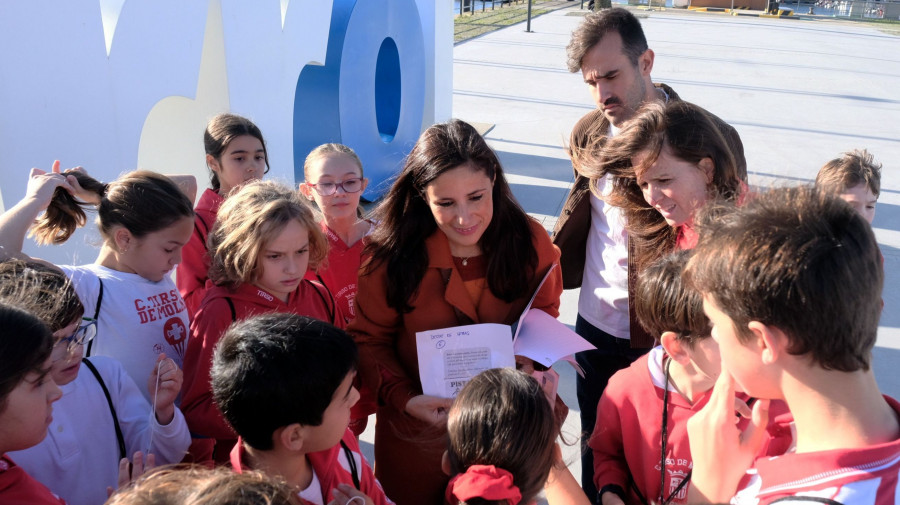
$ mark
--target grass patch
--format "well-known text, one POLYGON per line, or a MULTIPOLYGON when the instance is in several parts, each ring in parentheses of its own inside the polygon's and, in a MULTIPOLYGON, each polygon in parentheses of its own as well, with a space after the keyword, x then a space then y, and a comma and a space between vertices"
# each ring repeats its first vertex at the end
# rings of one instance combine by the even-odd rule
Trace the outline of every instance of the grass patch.
MULTIPOLYGON (((459 42, 521 22, 527 21, 527 2, 517 4, 504 4, 501 8, 498 4, 493 10, 486 9, 482 11, 478 9, 473 13, 465 13, 461 15, 456 15, 454 21, 454 42, 459 42)), ((532 2, 532 18, 548 12, 559 6, 560 1, 548 0, 542 1, 538 0, 532 2), (549 4, 544 8, 538 6, 542 4, 549 4)))

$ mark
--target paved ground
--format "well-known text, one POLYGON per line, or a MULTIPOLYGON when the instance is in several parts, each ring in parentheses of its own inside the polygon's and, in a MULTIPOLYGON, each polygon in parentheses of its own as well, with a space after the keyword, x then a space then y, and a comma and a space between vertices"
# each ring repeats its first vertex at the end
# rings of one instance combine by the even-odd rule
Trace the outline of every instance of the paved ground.
MULTIPOLYGON (((881 388, 894 396, 900 395, 900 287, 900 171, 896 170, 900 154, 900 39, 869 26, 821 20, 771 19, 695 13, 669 9, 664 11, 637 11, 656 57, 653 79, 673 86, 683 99, 703 105, 733 125, 743 137, 752 185, 765 186, 809 182, 823 162, 845 150, 866 147, 884 164, 882 191, 874 224, 885 258, 886 279, 885 304, 874 365, 881 388)), ((582 16, 574 1, 572 7, 551 12, 532 21, 532 33, 526 33, 521 23, 457 45, 454 51, 454 116, 472 122, 495 126, 486 134, 490 143, 499 154, 515 192, 527 210, 551 228, 574 176, 562 148, 575 121, 594 107, 581 77, 565 70, 565 45, 582 16)), ((563 365, 561 391, 572 410, 565 431, 570 440, 578 435, 577 404, 574 398, 574 376, 569 365, 563 365)), ((577 310, 577 289, 564 293, 561 320, 573 326, 577 310)), ((577 476, 581 474, 575 448, 566 454, 577 476)), ((836 296, 853 296, 852 292, 832 294, 836 296)))

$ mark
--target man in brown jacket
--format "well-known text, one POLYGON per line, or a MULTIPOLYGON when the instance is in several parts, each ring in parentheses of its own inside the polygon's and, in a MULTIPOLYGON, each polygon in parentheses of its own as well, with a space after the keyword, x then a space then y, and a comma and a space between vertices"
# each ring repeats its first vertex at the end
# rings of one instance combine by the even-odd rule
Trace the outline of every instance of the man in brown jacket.
MULTIPOLYGON (((585 378, 575 378, 585 444, 594 428, 597 404, 610 377, 649 350, 654 341, 629 314, 628 243, 621 212, 591 193, 588 179, 576 171, 575 179, 554 231, 554 243, 562 250, 561 263, 565 289, 581 287, 576 332, 596 346, 598 350, 578 353, 576 359, 585 371, 585 378)), ((568 68, 572 73, 580 70, 598 108, 582 117, 572 130, 569 148, 573 161, 590 144, 615 134, 645 102, 677 100, 677 96, 669 86, 653 84, 650 75, 654 60, 639 22, 628 10, 614 8, 588 15, 574 32, 567 48, 568 68)), ((593 461, 591 450, 582 451, 582 486, 591 501, 600 500, 592 481, 593 461)), ((610 186, 605 176, 597 182, 601 192, 610 186)))

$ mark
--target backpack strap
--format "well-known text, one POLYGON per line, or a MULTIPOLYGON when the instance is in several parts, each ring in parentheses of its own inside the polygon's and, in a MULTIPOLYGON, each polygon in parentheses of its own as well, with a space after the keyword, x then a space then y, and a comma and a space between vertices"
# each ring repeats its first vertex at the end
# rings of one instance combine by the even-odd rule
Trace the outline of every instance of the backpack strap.
POLYGON ((236 311, 235 306, 231 298, 229 297, 225 297, 230 309, 232 323, 236 321, 236 311))
MULTIPOLYGON (((98 277, 99 285, 99 292, 96 304, 95 312, 93 318, 98 321, 99 314, 102 302, 104 289, 102 279, 98 277)), ((96 334, 93 340, 92 338, 88 343, 87 350, 86 348, 85 356, 90 356, 93 342, 96 340, 96 334)), ((95 374, 99 379, 99 375, 95 374)), ((108 393, 107 395, 108 399, 109 397, 108 393)))
POLYGON ((205 221, 200 215, 195 213, 196 221, 195 219, 194 227, 200 236, 205 247, 207 239, 209 230, 209 226, 205 221), (198 222, 201 224, 203 229, 201 230, 198 222))
POLYGON ((342 448, 348 461, 350 467, 350 471, 353 482, 356 489, 361 491, 360 482, 356 461, 353 455, 353 451, 347 446, 343 439, 339 442, 342 448))
POLYGON ((106 398, 114 424, 119 451, 119 455, 120 459, 127 457, 125 441, 111 397, 108 389, 99 372, 96 368, 87 358, 83 358, 82 361, 92 373, 100 385, 106 398))
POLYGON ((336 303, 330 289, 327 286, 324 281, 318 273, 315 274, 328 295, 331 302, 329 306, 328 301, 317 286, 314 284, 310 283, 313 287, 315 292, 317 293, 328 311, 328 315, 333 325, 337 325, 336 318, 336 303))

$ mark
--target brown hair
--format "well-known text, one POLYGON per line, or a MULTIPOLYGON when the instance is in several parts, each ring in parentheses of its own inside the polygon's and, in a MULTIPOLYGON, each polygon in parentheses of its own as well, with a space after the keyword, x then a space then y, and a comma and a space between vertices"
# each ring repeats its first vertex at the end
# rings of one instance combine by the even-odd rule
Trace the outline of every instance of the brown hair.
POLYGON ((677 230, 667 224, 663 216, 646 201, 637 180, 638 176, 655 162, 664 146, 679 159, 695 164, 708 157, 714 164, 713 177, 708 189, 710 199, 736 200, 739 195, 746 175, 741 146, 739 163, 736 157, 737 147, 729 144, 722 132, 722 127, 707 111, 696 105, 680 100, 674 100, 664 104, 654 102, 643 105, 636 116, 630 120, 620 133, 597 146, 595 152, 579 160, 578 169, 580 173, 592 179, 592 188, 597 191, 597 181, 606 174, 613 176, 613 190, 607 195, 600 195, 608 203, 623 209, 627 231, 635 246, 635 262, 639 270, 675 247, 677 230), (647 153, 641 166, 632 166, 632 160, 636 155, 647 153))
POLYGON ((219 211, 216 223, 208 238, 208 248, 211 259, 209 278, 217 285, 225 285, 233 289, 241 284, 255 281, 259 273, 257 268, 260 251, 281 232, 288 221, 295 220, 307 229, 309 237, 309 267, 315 269, 326 260, 328 244, 311 211, 297 192, 279 183, 272 181, 253 181, 243 186, 223 203, 219 211))
POLYGON ((84 316, 84 309, 69 279, 58 269, 37 261, 8 260, 0 263, 0 300, 14 302, 43 321, 49 328, 52 333, 58 331, 84 316), (23 290, 28 290, 30 295, 23 297, 23 290))
MULTIPOLYGON (((99 199, 97 224, 102 235, 109 241, 112 227, 123 226, 136 238, 167 228, 182 218, 194 216, 192 201, 168 177, 154 172, 141 170, 126 173, 113 182, 106 184, 99 182, 81 171, 69 170, 64 174, 74 176, 85 190, 95 193, 99 199)), ((58 187, 46 212, 30 231, 39 244, 62 243, 68 239, 78 226, 84 226, 86 219, 82 206, 88 205, 76 201, 68 192, 58 187)))
POLYGON ((199 466, 164 466, 150 470, 133 483, 116 491, 107 501, 105 505, 301 505, 296 492, 283 482, 257 471, 245 471, 238 473, 226 468, 211 469, 199 466))
POLYGON ((703 311, 702 296, 692 287, 683 282, 682 273, 692 252, 682 250, 665 255, 649 265, 639 274, 634 297, 636 315, 642 326, 654 337, 659 338, 665 332, 670 331, 676 333, 679 339, 685 340, 691 347, 697 339, 710 337, 710 323, 703 311))
POLYGON ((827 370, 851 371, 868 370, 882 308, 881 295, 884 279, 880 253, 871 228, 859 214, 835 196, 804 186, 775 189, 758 196, 739 208, 722 210, 714 208, 708 213, 715 219, 700 219, 700 240, 686 270, 687 279, 732 320, 739 340, 746 343, 754 336, 747 326, 752 320, 776 327, 785 333, 790 342, 788 353, 809 356, 812 362, 827 370))
POLYGON ((841 154, 840 158, 835 158, 825 163, 816 175, 815 186, 824 191, 836 194, 841 193, 860 184, 865 184, 875 197, 879 197, 880 189, 882 164, 875 161, 873 156, 865 149, 858 149, 841 154))
MULTIPOLYGON (((547 398, 537 381, 532 377, 513 369, 501 368, 487 370, 472 378, 463 388, 452 404, 447 421, 449 440, 447 453, 452 476, 464 472, 470 465, 493 465, 511 473, 522 496, 520 503, 530 503, 541 489, 554 462, 554 445, 560 429, 547 398)), ((506 505, 505 501, 494 501, 477 498, 464 502, 468 505, 499 504, 506 505)))
POLYGON ((370 235, 366 251, 372 259, 363 264, 360 275, 366 275, 382 264, 386 264, 388 277, 387 304, 401 312, 410 312, 410 302, 427 270, 428 260, 425 240, 439 228, 424 196, 426 186, 446 172, 467 165, 483 173, 492 181, 493 215, 478 244, 487 263, 486 278, 488 287, 497 298, 510 303, 529 290, 537 265, 537 252, 531 238, 530 218, 516 200, 505 178, 498 157, 474 127, 456 118, 446 123, 435 124, 422 133, 406 160, 405 165, 375 212, 374 219, 378 224, 370 235))
POLYGON ((611 32, 618 33, 622 39, 623 51, 633 65, 637 66, 639 57, 648 49, 647 41, 639 21, 631 12, 623 8, 617 7, 586 15, 582 22, 573 32, 569 43, 566 48, 568 70, 573 73, 580 70, 584 56, 592 48, 599 43, 605 35, 611 32))
MULTIPOLYGON (((260 130, 253 122, 246 118, 235 114, 224 113, 211 118, 204 132, 204 145, 205 153, 220 161, 222 155, 227 147, 235 138, 246 135, 254 137, 260 141, 265 157, 266 169, 264 173, 268 173, 270 168, 268 154, 265 141, 260 130)), ((216 173, 210 169, 210 179, 212 188, 217 191, 220 187, 220 182, 216 173)))

